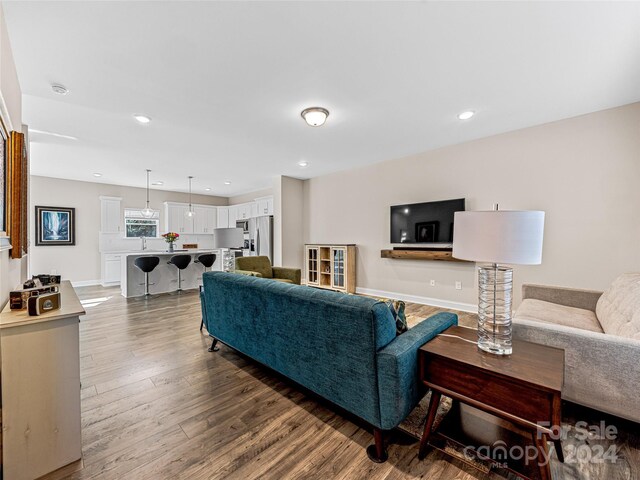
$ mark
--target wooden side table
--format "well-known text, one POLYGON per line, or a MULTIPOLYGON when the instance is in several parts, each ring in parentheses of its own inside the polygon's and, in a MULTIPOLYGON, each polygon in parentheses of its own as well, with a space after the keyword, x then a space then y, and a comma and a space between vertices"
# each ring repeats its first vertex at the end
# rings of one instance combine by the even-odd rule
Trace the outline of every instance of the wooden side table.
MULTIPOLYGON (((538 476, 543 480, 551 480, 551 475, 548 461, 547 438, 552 437, 558 457, 563 462, 563 456, 560 439, 555 438, 551 429, 561 424, 561 393, 564 369, 564 350, 522 341, 514 341, 512 356, 498 356, 481 351, 472 342, 477 341, 477 330, 454 326, 419 349, 420 380, 433 391, 427 415, 427 420, 420 444, 419 458, 424 458, 428 444, 433 435, 431 431, 441 396, 445 395, 462 403, 491 414, 496 421, 502 419, 530 432, 532 440, 538 452, 538 476)), ((519 474, 533 478, 530 474, 514 470, 519 474)))

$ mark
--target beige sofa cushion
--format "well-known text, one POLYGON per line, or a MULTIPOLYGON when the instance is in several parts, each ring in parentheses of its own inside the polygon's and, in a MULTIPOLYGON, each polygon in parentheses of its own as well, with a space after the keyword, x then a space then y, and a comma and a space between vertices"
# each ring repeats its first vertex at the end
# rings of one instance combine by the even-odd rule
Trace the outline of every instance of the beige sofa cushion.
POLYGON ((605 333, 633 339, 640 340, 640 273, 628 273, 622 275, 616 279, 600 298, 596 307, 596 315, 605 333))
POLYGON ((522 319, 577 328, 594 332, 603 333, 603 331, 594 312, 589 310, 566 306, 535 299, 524 299, 518 309, 514 318, 515 321, 522 319))

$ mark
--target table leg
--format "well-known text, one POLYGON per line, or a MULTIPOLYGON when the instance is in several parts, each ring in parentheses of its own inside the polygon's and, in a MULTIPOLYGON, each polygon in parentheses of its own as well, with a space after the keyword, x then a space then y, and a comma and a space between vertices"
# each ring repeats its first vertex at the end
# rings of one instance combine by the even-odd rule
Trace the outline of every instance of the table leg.
POLYGON ((436 391, 432 389, 430 401, 428 409, 427 418, 423 434, 420 443, 418 458, 422 460, 426 455, 426 451, 428 443, 431 433, 433 425, 439 405, 441 397, 441 393, 436 391))
POLYGON ((554 445, 558 459, 561 463, 564 463, 564 456, 562 448, 562 444, 560 439, 557 439, 553 440, 554 445))
POLYGON ((541 480, 552 480, 549 462, 549 455, 546 437, 546 434, 540 432, 534 431, 532 435, 534 443, 538 451, 538 465, 540 472, 540 476, 541 480))

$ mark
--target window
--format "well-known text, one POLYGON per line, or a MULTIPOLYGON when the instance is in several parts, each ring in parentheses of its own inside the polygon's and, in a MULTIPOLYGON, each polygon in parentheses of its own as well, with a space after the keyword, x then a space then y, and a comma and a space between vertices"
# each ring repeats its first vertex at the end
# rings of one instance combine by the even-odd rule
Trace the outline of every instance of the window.
POLYGON ((158 237, 159 225, 159 211, 154 211, 152 218, 145 218, 142 214, 140 209, 125 209, 125 227, 126 237, 158 237))

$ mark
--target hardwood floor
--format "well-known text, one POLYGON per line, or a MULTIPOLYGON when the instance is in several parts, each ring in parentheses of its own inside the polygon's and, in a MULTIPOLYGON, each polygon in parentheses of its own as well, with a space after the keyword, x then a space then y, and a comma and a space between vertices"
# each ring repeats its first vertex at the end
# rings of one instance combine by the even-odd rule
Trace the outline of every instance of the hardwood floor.
MULTIPOLYGON (((222 345, 219 352, 208 353, 209 338, 199 332, 200 308, 197 292, 157 296, 150 299, 124 299, 117 288, 84 287, 76 289, 88 312, 80 324, 81 354, 83 460, 48 475, 46 479, 234 479, 282 479, 287 478, 395 480, 421 478, 459 480, 497 478, 494 473, 487 475, 434 450, 422 461, 417 460, 418 446, 412 439, 396 434, 389 448, 389 461, 377 465, 368 459, 364 448, 372 442, 371 432, 338 412, 320 399, 303 391, 276 374, 222 345)), ((428 316, 439 309, 408 304, 407 315, 428 316)), ((461 323, 473 322, 474 315, 461 316, 461 323)))

